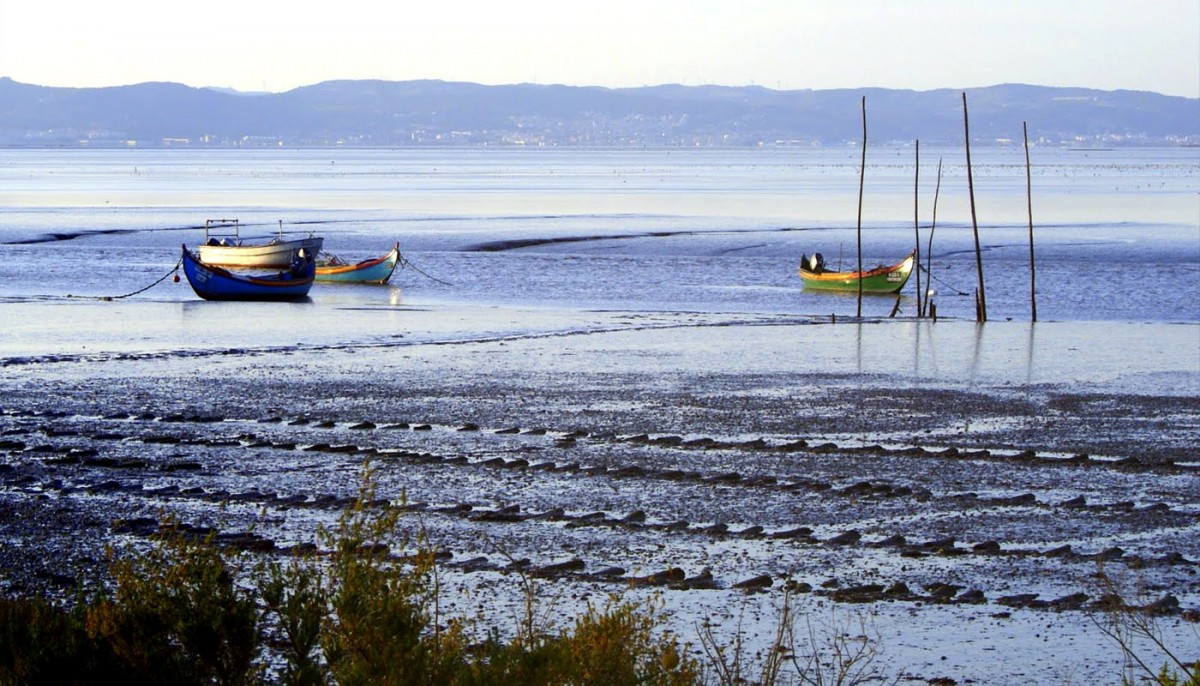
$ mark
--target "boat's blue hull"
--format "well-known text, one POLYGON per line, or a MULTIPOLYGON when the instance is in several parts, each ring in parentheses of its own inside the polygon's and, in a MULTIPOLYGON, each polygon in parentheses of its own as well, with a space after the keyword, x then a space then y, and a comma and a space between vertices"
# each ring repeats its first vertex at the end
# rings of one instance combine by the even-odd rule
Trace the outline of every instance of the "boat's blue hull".
POLYGON ((273 274, 249 275, 236 274, 219 267, 210 266, 201 262, 184 245, 182 261, 185 275, 194 292, 202 298, 209 300, 263 300, 267 301, 300 300, 306 298, 313 284, 315 275, 315 263, 311 256, 300 264, 273 274))

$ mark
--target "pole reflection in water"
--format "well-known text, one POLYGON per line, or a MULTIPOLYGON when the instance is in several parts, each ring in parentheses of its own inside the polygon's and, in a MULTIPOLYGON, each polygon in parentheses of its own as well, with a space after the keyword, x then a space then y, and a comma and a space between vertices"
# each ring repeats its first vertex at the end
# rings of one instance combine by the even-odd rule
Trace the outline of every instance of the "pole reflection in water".
POLYGON ((1035 343, 1036 319, 1028 324, 1028 332, 1026 348, 1025 367, 1026 374, 1025 381, 1028 384, 1033 382, 1034 356, 1035 343))
POLYGON ((863 344, 863 324, 861 320, 855 323, 856 345, 856 370, 859 374, 863 372, 863 352, 862 348, 863 344))
POLYGON ((979 371, 980 365, 981 347, 982 349, 985 322, 976 322, 974 329, 973 345, 970 370, 968 379, 972 384, 976 382, 979 371))

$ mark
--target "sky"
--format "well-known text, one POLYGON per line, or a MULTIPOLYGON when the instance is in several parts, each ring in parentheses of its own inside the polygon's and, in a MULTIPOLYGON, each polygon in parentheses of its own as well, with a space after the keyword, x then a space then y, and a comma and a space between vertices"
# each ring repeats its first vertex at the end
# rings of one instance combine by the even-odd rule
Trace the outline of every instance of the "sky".
POLYGON ((334 2, 251 0, 0 0, 0 75, 28 84, 67 87, 95 87, 161 81, 252 91, 279 92, 334 79, 439 80, 497 84, 527 83, 627 87, 667 84, 740 86, 755 85, 781 90, 882 87, 921 90, 980 87, 1005 83, 1148 91, 1200 98, 1200 0, 589 0, 397 0, 338 0, 334 2))

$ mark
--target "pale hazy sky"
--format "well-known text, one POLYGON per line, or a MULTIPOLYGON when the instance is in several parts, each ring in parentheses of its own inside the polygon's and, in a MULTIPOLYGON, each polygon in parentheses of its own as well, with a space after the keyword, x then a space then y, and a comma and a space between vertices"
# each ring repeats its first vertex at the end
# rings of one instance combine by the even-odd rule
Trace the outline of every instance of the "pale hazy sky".
POLYGON ((243 0, 0 0, 0 75, 37 85, 87 87, 158 81, 276 92, 333 79, 436 79, 490 84, 529 83, 623 87, 665 84, 758 85, 774 89, 885 87, 914 89, 963 88, 1012 83, 1151 91, 1200 98, 1200 0, 589 0, 338 0, 334 2, 243 0))

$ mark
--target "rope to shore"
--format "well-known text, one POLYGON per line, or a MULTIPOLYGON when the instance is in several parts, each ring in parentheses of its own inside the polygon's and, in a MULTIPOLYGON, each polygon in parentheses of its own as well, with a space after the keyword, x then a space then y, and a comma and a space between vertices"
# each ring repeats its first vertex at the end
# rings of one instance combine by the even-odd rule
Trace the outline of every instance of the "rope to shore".
POLYGON ((93 299, 104 301, 109 301, 127 298, 144 292, 157 285, 178 272, 178 270, 182 264, 183 258, 181 257, 179 261, 172 268, 172 269, 152 283, 142 288, 132 292, 121 295, 113 296, 80 296, 68 295, 67 298, 93 299))
POLYGON ((918 265, 918 268, 923 272, 931 279, 936 279, 941 284, 955 293, 956 295, 963 296, 969 295, 969 293, 962 291, 953 285, 940 278, 933 275, 929 270, 922 266, 918 265))
POLYGON ((400 258, 402 268, 410 268, 429 279, 446 286, 452 286, 453 284, 435 277, 434 277, 423 271, 414 264, 405 256, 401 253, 400 258))

